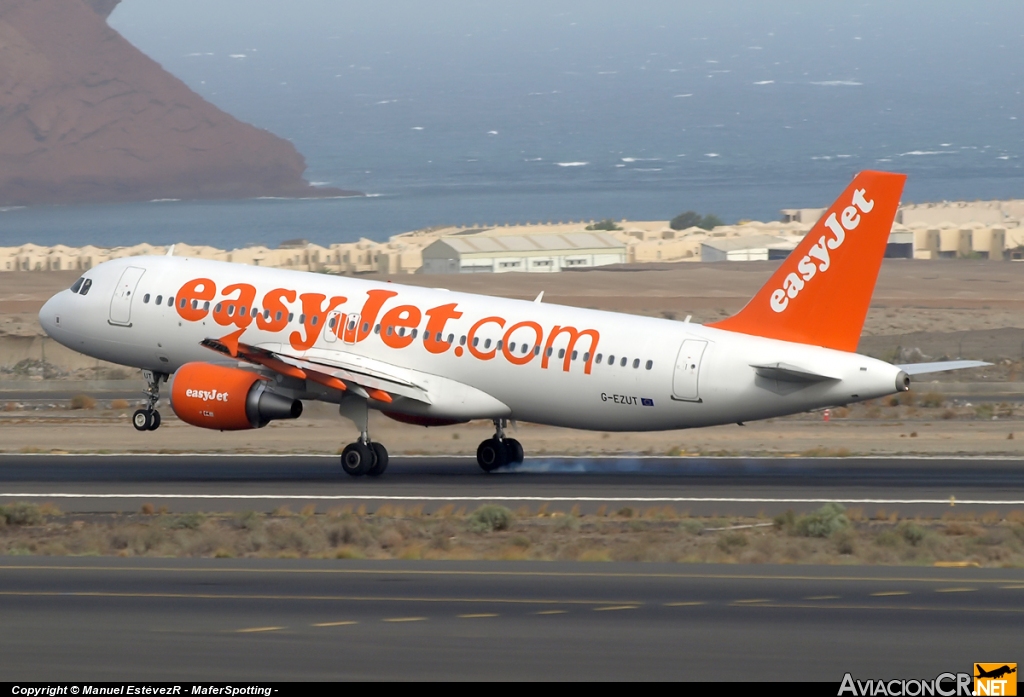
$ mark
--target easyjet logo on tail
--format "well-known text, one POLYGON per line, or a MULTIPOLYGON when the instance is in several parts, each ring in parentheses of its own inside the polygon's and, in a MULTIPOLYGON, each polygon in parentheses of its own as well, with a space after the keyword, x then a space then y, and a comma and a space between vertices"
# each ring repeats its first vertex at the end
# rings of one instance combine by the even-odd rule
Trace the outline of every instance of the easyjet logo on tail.
POLYGON ((797 264, 797 272, 791 272, 784 279, 781 288, 776 288, 771 294, 769 303, 772 310, 777 313, 782 313, 788 308, 791 299, 795 299, 809 282, 819 273, 826 273, 831 265, 830 251, 840 248, 846 239, 847 234, 855 230, 861 223, 861 215, 869 213, 874 209, 874 201, 865 198, 866 189, 854 189, 851 205, 844 208, 839 216, 833 211, 823 223, 832 236, 824 233, 797 264))

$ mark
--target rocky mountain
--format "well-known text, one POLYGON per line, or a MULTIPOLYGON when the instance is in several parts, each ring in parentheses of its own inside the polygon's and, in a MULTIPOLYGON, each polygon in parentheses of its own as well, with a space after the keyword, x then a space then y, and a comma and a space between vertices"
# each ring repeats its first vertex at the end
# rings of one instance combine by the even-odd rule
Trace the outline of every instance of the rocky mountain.
POLYGON ((334 196, 358 193, 312 187, 302 178, 306 162, 289 141, 240 121, 210 104, 119 35, 104 21, 120 0, 0 0, 0 204, 25 204, 126 201, 160 198, 243 198, 259 196, 334 196))

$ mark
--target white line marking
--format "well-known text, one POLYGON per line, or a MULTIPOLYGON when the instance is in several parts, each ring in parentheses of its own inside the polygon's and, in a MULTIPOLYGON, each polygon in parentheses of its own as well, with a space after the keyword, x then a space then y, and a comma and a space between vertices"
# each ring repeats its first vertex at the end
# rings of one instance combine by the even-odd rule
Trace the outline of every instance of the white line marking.
MULTIPOLYGON (((709 460, 720 461, 783 461, 787 462, 816 461, 859 461, 863 460, 894 461, 901 460, 920 461, 1019 461, 1020 457, 1011 455, 878 455, 823 456, 807 456, 783 453, 767 455, 733 456, 711 455, 684 455, 674 456, 624 453, 619 455, 555 455, 530 457, 526 463, 541 463, 549 461, 579 460, 609 462, 634 460, 699 461, 709 460)), ((240 458, 263 459, 298 458, 336 459, 340 456, 335 453, 249 453, 227 452, 155 452, 135 451, 94 453, 90 452, 44 452, 26 453, 2 451, 0 457, 17 457, 36 458, 59 457, 122 458, 126 457, 145 458, 240 458)), ((475 460, 475 455, 453 455, 440 453, 431 455, 417 454, 392 455, 392 461, 402 460, 431 459, 475 460)))
MULTIPOLYGON (((91 494, 58 492, 50 493, 0 493, 0 498, 56 498, 79 499, 185 499, 208 500, 296 500, 319 501, 422 501, 430 502, 523 501, 549 502, 680 503, 831 503, 854 504, 917 504, 950 506, 950 499, 859 499, 837 498, 754 498, 732 497, 611 497, 589 496, 572 497, 564 496, 430 496, 342 495, 236 494, 155 494, 151 493, 91 494)), ((1024 500, 983 500, 955 499, 956 505, 1024 505, 1024 500)))

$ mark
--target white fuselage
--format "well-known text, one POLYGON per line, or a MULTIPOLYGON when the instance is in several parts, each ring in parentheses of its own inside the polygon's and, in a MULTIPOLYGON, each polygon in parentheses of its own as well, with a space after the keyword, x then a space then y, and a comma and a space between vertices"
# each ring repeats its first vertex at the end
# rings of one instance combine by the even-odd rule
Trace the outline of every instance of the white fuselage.
MULTIPOLYGON (((86 295, 64 290, 45 304, 39 319, 50 337, 76 351, 114 363, 170 374, 188 362, 236 363, 199 345, 205 339, 218 339, 244 328, 241 341, 299 358, 317 359, 340 355, 389 368, 432 390, 431 405, 396 400, 389 410, 444 419, 504 418, 583 429, 636 431, 678 429, 760 419, 873 398, 897 392, 898 367, 862 355, 736 333, 690 323, 342 277, 177 257, 134 257, 107 262, 84 274, 92 283, 86 295), (782 363, 829 378, 805 382, 765 377, 752 367, 782 363), (196 279, 208 279, 216 289, 202 283, 203 300, 181 290, 196 279), (248 326, 240 326, 238 316, 244 303, 248 326), (373 308, 372 291, 385 300, 373 308), (228 305, 237 305, 231 318, 226 315, 228 305), (254 305, 262 319, 251 319, 254 305), (345 322, 357 329, 346 334, 345 322)), ((319 386, 283 383, 280 388, 299 398, 339 401, 342 394, 319 386)))

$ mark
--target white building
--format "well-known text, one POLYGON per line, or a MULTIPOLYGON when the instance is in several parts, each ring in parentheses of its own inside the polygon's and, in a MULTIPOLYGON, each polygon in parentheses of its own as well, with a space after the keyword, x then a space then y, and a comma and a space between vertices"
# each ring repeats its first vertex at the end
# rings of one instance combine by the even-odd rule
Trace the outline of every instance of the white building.
POLYGON ((442 237, 423 249, 421 273, 434 274, 489 272, 558 272, 564 269, 587 268, 627 262, 626 243, 604 232, 595 231, 554 234, 485 236, 474 235, 442 237))

